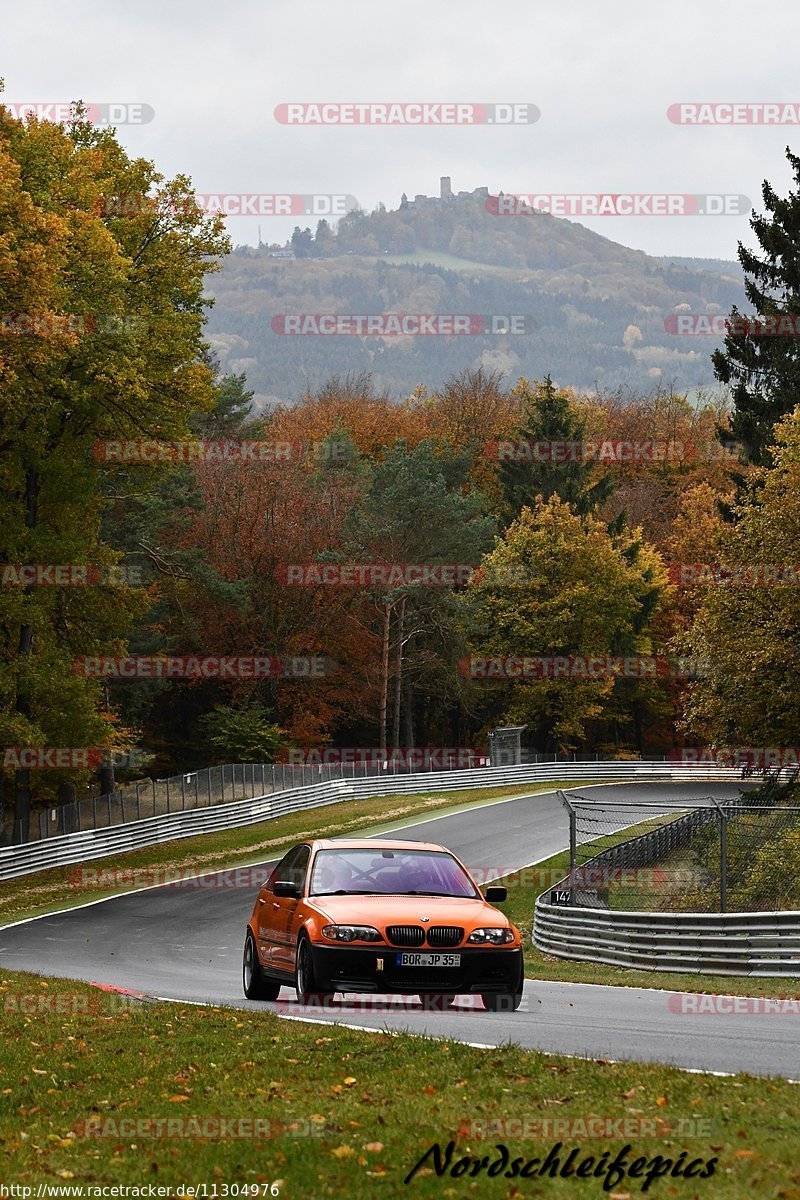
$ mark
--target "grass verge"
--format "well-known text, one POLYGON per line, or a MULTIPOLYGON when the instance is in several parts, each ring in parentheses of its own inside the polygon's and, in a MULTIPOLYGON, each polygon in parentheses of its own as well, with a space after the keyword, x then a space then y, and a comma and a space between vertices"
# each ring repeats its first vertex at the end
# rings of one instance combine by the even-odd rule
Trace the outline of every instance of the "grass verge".
MULTIPOLYGON (((262 1197, 275 1182, 282 1197, 455 1197, 603 1196, 600 1179, 436 1176, 429 1160, 406 1187, 402 1181, 433 1143, 457 1143, 453 1163, 463 1155, 497 1157, 496 1144, 505 1143, 512 1159, 542 1158, 561 1141, 561 1163, 574 1146, 580 1159, 630 1147, 628 1158, 661 1156, 673 1162, 716 1159, 714 1178, 707 1182, 673 1177, 655 1183, 648 1196, 797 1197, 800 1123, 796 1086, 780 1080, 690 1074, 658 1065, 578 1061, 507 1046, 488 1050, 445 1041, 285 1022, 271 1013, 160 1004, 120 1008, 119 998, 81 984, 10 972, 0 978, 4 1053, 0 1062, 0 1139, 3 1184, 171 1186, 173 1197, 205 1183, 207 1196, 224 1196, 223 1186, 259 1185, 262 1197), (612 1125, 586 1126, 593 1118, 612 1125)), ((607 1190, 617 1197, 639 1195, 645 1179, 625 1179, 607 1190)))
POLYGON ((532 945, 531 939, 535 901, 539 894, 569 873, 569 854, 565 851, 529 868, 505 877, 501 882, 508 887, 508 901, 499 907, 523 931, 525 950, 525 973, 528 978, 566 982, 652 988, 668 990, 757 997, 800 998, 800 978, 774 978, 652 971, 611 966, 595 962, 579 962, 545 954, 532 945))
POLYGON ((425 818, 509 797, 553 791, 563 787, 587 786, 573 782, 434 792, 428 794, 383 796, 334 803, 236 829, 202 835, 90 861, 85 864, 47 870, 3 882, 0 897, 0 925, 104 898, 110 895, 169 880, 183 873, 188 875, 253 864, 277 858, 296 841, 309 837, 343 836, 367 829, 372 833, 390 829, 415 817, 425 818))

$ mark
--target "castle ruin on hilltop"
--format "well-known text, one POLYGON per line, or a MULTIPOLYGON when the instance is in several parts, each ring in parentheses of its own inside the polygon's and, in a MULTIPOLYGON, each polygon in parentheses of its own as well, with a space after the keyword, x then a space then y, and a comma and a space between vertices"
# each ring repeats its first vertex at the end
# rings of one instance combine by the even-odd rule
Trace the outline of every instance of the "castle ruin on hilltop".
POLYGON ((399 208, 402 210, 429 207, 437 207, 466 200, 478 200, 485 201, 489 194, 489 187, 479 187, 470 192, 460 190, 457 194, 452 192, 450 176, 442 176, 440 180, 440 196, 429 196, 422 194, 416 194, 413 200, 409 200, 405 192, 402 194, 399 208))

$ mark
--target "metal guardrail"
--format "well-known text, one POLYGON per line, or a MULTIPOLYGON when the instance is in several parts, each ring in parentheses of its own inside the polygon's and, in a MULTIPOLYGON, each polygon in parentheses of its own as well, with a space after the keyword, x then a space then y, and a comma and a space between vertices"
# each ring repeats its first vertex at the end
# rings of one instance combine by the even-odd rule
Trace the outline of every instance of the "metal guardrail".
POLYGON ((616 966, 663 971, 775 977, 800 977, 800 912, 703 914, 683 913, 644 913, 551 905, 540 897, 535 908, 533 944, 546 953, 573 960, 599 962, 616 966))
POLYGON ((350 799, 406 793, 411 794, 559 781, 603 782, 739 780, 740 770, 710 765, 679 765, 668 762, 614 761, 552 762, 467 770, 335 780, 206 807, 165 814, 103 828, 71 833, 34 842, 0 848, 0 880, 15 878, 43 869, 72 865, 165 842, 267 821, 284 814, 350 799))

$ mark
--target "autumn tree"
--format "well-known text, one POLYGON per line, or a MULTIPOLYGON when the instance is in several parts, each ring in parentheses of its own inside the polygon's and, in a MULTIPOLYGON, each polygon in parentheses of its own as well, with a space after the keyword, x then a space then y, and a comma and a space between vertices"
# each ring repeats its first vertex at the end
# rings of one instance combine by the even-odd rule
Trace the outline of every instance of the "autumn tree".
POLYGON ((767 470, 758 499, 746 499, 734 508, 735 524, 726 531, 717 564, 740 571, 740 582, 711 582, 702 590, 702 604, 688 638, 691 651, 706 667, 692 688, 687 713, 688 728, 719 745, 746 746, 795 746, 800 725, 800 694, 794 672, 795 650, 800 650, 800 590, 797 585, 797 548, 800 537, 800 415, 797 409, 775 427, 776 444, 770 451, 772 466, 767 470))
MULTIPOLYGON (((516 656, 573 658, 582 661, 593 656, 650 656, 653 652, 650 626, 667 579, 657 553, 628 534, 624 544, 614 540, 599 517, 577 515, 558 495, 522 510, 485 559, 462 599, 464 628, 472 656, 503 659, 516 656)), ((579 672, 574 677, 507 680, 475 684, 486 697, 484 708, 486 724, 527 724, 538 749, 569 751, 585 742, 590 725, 620 718, 615 698, 628 682, 611 674, 594 677, 579 672)), ((629 704, 628 727, 633 720, 629 704)))
POLYGON ((312 445, 321 443, 338 429, 345 429, 360 454, 377 456, 400 439, 412 445, 423 439, 427 433, 417 417, 408 407, 393 402, 387 391, 378 388, 369 373, 353 373, 343 377, 333 376, 317 390, 308 392, 293 407, 277 407, 271 419, 268 432, 272 439, 287 441, 304 441, 312 445))
MULTIPOLYGON (((201 361, 205 275, 227 246, 218 218, 206 219, 196 206, 188 178, 167 183, 150 162, 129 159, 112 130, 98 131, 80 117, 68 126, 14 118, 0 105, 0 201, 4 250, 0 263, 0 312, 13 315, 0 336, 0 505, 3 511, 3 543, 6 563, 113 563, 117 556, 100 540, 100 467, 92 453, 95 443, 134 437, 172 437, 186 432, 188 414, 210 403, 211 369, 201 361), (113 197, 140 198, 121 214, 113 197)), ((0 597, 0 737, 7 746, 109 746, 115 739, 115 718, 106 708, 100 683, 74 674, 71 661, 83 654, 119 652, 142 599, 131 588, 3 588, 0 597)), ((31 789, 29 771, 16 772, 17 835, 26 838, 31 789)), ((86 778, 77 772, 67 782, 86 778)))

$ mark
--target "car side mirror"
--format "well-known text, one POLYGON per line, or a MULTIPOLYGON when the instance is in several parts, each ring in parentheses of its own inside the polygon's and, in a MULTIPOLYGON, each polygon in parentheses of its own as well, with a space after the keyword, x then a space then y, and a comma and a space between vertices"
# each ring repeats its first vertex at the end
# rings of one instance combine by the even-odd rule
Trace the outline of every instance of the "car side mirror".
POLYGON ((504 886, 490 886, 485 889, 484 895, 486 900, 491 903, 499 903, 507 900, 507 888, 504 886))
POLYGON ((301 885, 291 881, 285 880, 278 880, 272 886, 273 894, 280 897, 300 898, 302 890, 301 885))

